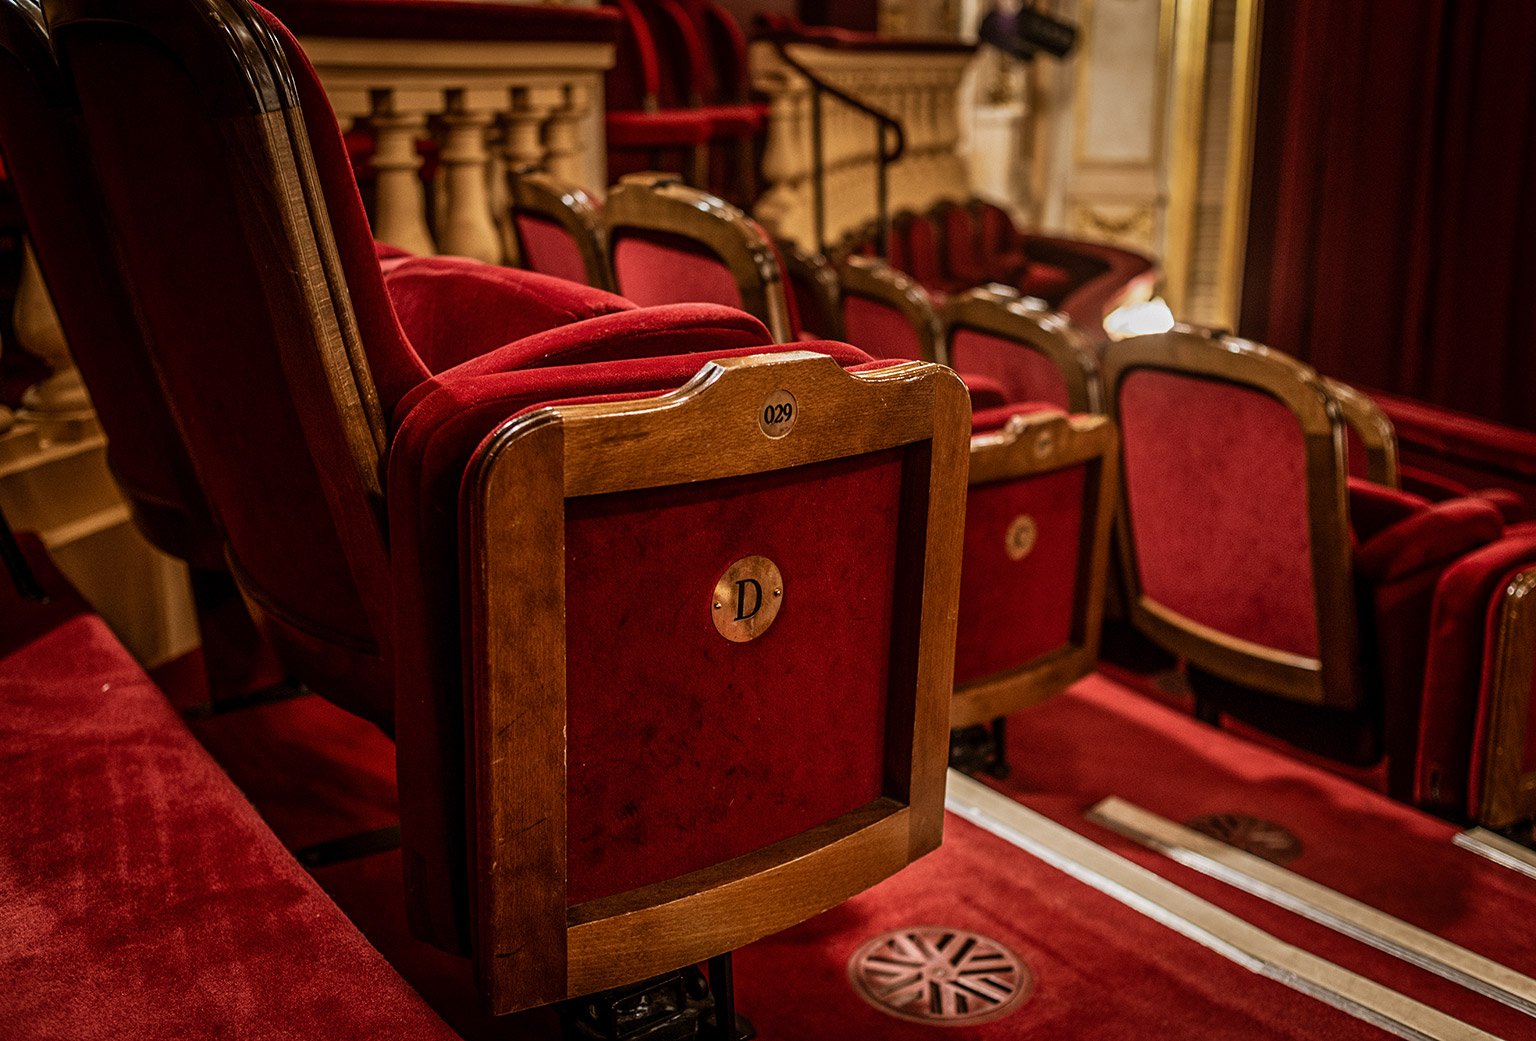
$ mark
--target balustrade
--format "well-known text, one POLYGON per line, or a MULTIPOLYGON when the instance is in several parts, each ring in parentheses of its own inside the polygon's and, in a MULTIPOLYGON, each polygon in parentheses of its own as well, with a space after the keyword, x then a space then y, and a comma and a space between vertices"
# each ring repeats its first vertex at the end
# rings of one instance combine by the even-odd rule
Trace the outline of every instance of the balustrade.
MULTIPOLYGON (((971 194, 971 181, 960 147, 959 105, 962 79, 975 54, 973 46, 946 41, 870 41, 832 45, 799 41, 786 46, 791 58, 828 83, 901 122, 907 139, 904 155, 889 168, 889 211, 927 208, 944 199, 960 200, 971 194)), ((784 61, 770 41, 756 41, 750 55, 754 88, 769 97, 769 121, 762 170, 766 189, 754 208, 755 217, 778 235, 810 250, 818 247, 815 230, 811 82, 784 61)), ((822 97, 825 232, 828 245, 876 216, 878 131, 874 120, 829 96, 822 97)))
POLYGON ((508 259, 512 240, 504 223, 507 170, 527 163, 540 164, 556 176, 598 191, 606 182, 603 130, 603 72, 613 65, 617 18, 605 8, 554 8, 513 3, 454 5, 442 19, 430 19, 432 5, 291 5, 269 4, 295 33, 317 71, 341 124, 373 136, 373 228, 376 239, 421 254, 447 253, 499 263, 508 259), (437 170, 430 187, 422 180, 423 158, 417 144, 427 138, 437 141, 437 170), (387 17, 361 8, 395 6, 387 17))

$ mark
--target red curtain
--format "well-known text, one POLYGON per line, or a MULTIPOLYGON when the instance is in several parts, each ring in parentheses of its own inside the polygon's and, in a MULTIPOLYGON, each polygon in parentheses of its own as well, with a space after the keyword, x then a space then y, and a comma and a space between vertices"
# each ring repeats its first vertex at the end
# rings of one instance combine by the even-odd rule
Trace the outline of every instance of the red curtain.
POLYGON ((1536 45, 1536 4, 1528 0, 1290 0, 1265 6, 1242 333, 1305 359, 1324 373, 1361 386, 1393 391, 1524 428, 1536 429, 1536 45))

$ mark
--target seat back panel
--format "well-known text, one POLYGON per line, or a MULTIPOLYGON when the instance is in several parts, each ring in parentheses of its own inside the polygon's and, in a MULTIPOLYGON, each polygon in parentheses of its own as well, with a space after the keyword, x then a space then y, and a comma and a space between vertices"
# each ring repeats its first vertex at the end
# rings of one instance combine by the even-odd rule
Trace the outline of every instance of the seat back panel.
POLYGON ((1317 658, 1319 648, 1309 528, 1306 454, 1302 430, 1288 407, 1266 394, 1219 380, 1142 368, 1127 374, 1118 399, 1124 446, 1123 465, 1142 593, 1183 616, 1223 633, 1308 658, 1317 658))
POLYGON ((1041 401, 1066 409, 1073 407, 1066 379, 1054 361, 1023 343, 972 329, 961 328, 955 331, 949 342, 950 363, 959 371, 992 377, 1003 384, 1011 401, 1041 401))
POLYGON ((514 218, 523 265, 531 270, 580 283, 588 282, 587 265, 579 244, 572 238, 569 232, 556 221, 529 212, 516 212, 514 218))
POLYGON ((566 518, 566 587, 570 904, 633 889, 735 857, 823 824, 881 795, 890 631, 901 470, 899 452, 889 450, 774 474, 570 500, 566 518), (782 605, 770 629, 751 642, 730 643, 714 627, 709 594, 730 564, 748 555, 766 556, 780 568, 784 587, 759 592, 782 605))

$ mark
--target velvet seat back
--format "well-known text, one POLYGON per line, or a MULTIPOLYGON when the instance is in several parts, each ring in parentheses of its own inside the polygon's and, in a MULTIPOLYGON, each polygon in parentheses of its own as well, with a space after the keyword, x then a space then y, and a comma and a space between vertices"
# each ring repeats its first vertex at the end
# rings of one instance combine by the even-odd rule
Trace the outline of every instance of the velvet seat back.
POLYGON ((404 346, 390 311, 340 135, 330 119, 331 153, 315 155, 316 165, 349 187, 356 218, 331 231, 302 130, 306 117, 278 44, 249 6, 219 3, 134 25, 137 4, 50 4, 56 50, 79 99, 92 162, 151 354, 204 487, 226 525, 236 577, 271 623, 280 656, 302 678, 332 699, 389 727, 394 706, 387 668, 389 591, 377 500, 383 420, 349 302, 348 286, 365 301, 363 328, 380 347, 380 367, 393 393, 426 375, 404 346), (231 35, 246 42, 238 59, 224 41, 231 35), (366 372, 359 384, 348 359, 366 372))
POLYGON ((1119 391, 1118 413, 1124 437, 1124 475, 1136 560, 1145 594, 1185 617, 1223 633, 1295 655, 1316 658, 1319 648, 1308 524, 1307 475, 1302 429, 1288 408, 1263 392, 1208 378, 1147 369, 1130 372, 1119 391))
POLYGON ((513 219, 523 265, 531 270, 576 282, 586 283, 589 278, 580 246, 567 230, 557 222, 537 214, 525 212, 515 212, 513 219))
POLYGON ((974 329, 963 328, 952 331, 948 346, 950 363, 959 371, 992 377, 1003 385, 1011 401, 1040 401, 1065 409, 1073 408, 1066 378, 1050 358, 1018 341, 974 329))
POLYGON ((885 301, 844 290, 842 301, 844 331, 849 342, 874 355, 882 357, 924 360, 924 345, 920 336, 906 316, 885 301))
POLYGON ((65 92, 40 25, 19 6, 0 6, 0 153, 29 227, 36 229, 31 242, 74 358, 91 393, 93 406, 108 440, 108 463, 132 510, 136 525, 155 546, 200 568, 224 569, 223 536, 202 492, 143 343, 93 200, 78 142, 65 124, 65 92))
POLYGON ((619 294, 642 306, 678 303, 710 303, 742 308, 742 295, 729 266, 706 246, 684 236, 662 232, 625 229, 615 234, 610 246, 616 288, 619 294))

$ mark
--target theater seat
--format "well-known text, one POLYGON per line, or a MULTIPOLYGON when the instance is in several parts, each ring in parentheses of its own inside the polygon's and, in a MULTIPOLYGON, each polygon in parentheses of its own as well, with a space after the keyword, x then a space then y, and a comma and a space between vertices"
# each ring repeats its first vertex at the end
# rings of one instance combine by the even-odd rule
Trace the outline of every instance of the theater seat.
MULTIPOLYGON (((932 298, 916 279, 882 260, 855 254, 843 258, 837 265, 844 331, 851 342, 884 356, 948 362, 941 318, 932 298)), ((1029 397, 1009 398, 1005 395, 1003 400, 1036 400, 1029 397)))
POLYGON ((835 269, 822 254, 806 250, 789 241, 780 239, 774 242, 790 297, 800 321, 802 335, 833 339, 844 339, 838 281, 835 269))
POLYGON ((1418 497, 1347 478, 1340 408, 1313 370, 1259 345, 1183 326, 1164 334, 1129 338, 1106 348, 1104 371, 1108 405, 1122 428, 1124 500, 1120 537, 1131 617, 1139 630, 1187 660, 1201 716, 1213 721, 1224 711, 1312 751, 1359 764, 1387 758, 1389 789, 1409 799, 1417 744, 1430 601, 1440 572, 1462 555, 1500 537, 1503 520, 1491 504, 1471 498, 1431 504, 1418 497))
POLYGON ((578 186, 565 183, 534 167, 525 167, 512 172, 509 179, 510 193, 509 221, 516 248, 510 252, 523 268, 604 289, 612 288, 600 226, 600 204, 578 186))
POLYGON ((456 1036, 393 970, 283 847, 123 647, 55 570, 37 540, 22 536, 26 557, 52 602, 26 602, 0 577, 0 862, 0 1015, 11 1040, 131 1038, 141 1041, 220 1036, 262 1041, 301 1037, 453 1041, 456 1036))
POLYGON ((777 343, 792 343, 801 337, 792 297, 785 292, 781 267, 771 240, 757 223, 729 203, 665 174, 643 173, 623 177, 610 193, 603 209, 603 223, 615 287, 623 296, 645 305, 687 302, 707 302, 742 309, 762 320, 777 343))
POLYGON ((487 1011, 503 1013, 621 985, 709 958, 819 912, 883 878, 939 843, 967 417, 963 385, 939 366, 877 363, 843 343, 772 355, 763 325, 740 311, 704 305, 648 309, 567 280, 443 259, 405 259, 382 276, 338 130, 316 76, 289 33, 244 0, 145 8, 132 0, 57 0, 49 9, 55 51, 79 102, 90 163, 145 339, 204 488, 227 525, 235 576, 278 634, 298 674, 318 692, 395 733, 407 908, 418 937, 472 958, 487 1011))
POLYGON ((1066 316, 1009 287, 992 283, 948 299, 941 314, 949 362, 960 371, 990 376, 1002 383, 1011 400, 1043 401, 1073 412, 1085 413, 1101 411, 1101 391, 1097 357, 1083 332, 1066 316))

